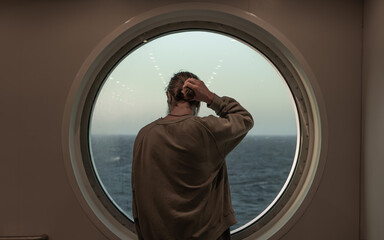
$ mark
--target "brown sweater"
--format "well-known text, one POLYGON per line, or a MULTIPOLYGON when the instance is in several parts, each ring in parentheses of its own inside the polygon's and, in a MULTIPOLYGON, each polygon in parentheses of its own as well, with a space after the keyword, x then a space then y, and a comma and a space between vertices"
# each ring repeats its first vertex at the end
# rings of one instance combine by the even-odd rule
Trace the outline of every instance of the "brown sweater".
POLYGON ((215 95, 213 102, 207 106, 214 110, 219 117, 211 116, 205 117, 187 116, 171 120, 159 119, 144 127, 137 135, 134 148, 132 170, 133 208, 133 214, 137 232, 139 239, 151 240, 156 239, 172 240, 197 239, 213 240, 218 238, 223 232, 236 222, 232 206, 225 159, 226 155, 242 140, 253 125, 252 116, 234 99, 227 97, 219 97, 215 95))

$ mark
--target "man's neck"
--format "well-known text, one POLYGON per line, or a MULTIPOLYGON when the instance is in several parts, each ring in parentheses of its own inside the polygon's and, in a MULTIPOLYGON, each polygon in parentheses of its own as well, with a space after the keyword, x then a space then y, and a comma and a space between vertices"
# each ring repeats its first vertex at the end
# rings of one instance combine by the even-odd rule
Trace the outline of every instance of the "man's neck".
POLYGON ((193 114, 193 110, 188 102, 181 102, 179 103, 171 109, 170 114, 170 115, 177 116, 187 115, 191 115, 193 114))

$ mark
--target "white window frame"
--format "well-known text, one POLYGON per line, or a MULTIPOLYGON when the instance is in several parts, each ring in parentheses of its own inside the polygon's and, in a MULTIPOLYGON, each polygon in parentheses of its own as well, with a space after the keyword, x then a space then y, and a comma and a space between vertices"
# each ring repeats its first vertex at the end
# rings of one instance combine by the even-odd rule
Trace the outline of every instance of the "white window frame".
POLYGON ((284 36, 260 19, 246 12, 220 5, 210 4, 178 4, 154 10, 129 20, 104 39, 88 58, 81 68, 75 80, 68 97, 64 115, 63 128, 63 144, 64 158, 71 183, 80 202, 92 221, 111 239, 135 239, 135 233, 134 224, 122 213, 116 208, 103 191, 97 181, 90 157, 88 139, 89 120, 96 95, 105 78, 114 65, 118 63, 121 58, 145 41, 171 32, 198 29, 219 32, 236 37, 256 48, 272 62, 284 78, 292 93, 297 107, 297 111, 300 123, 300 145, 297 153, 296 168, 286 189, 275 203, 263 214, 249 226, 233 234, 232 239, 243 239, 247 237, 254 239, 264 239, 281 236, 291 227, 305 209, 317 188, 325 160, 324 154, 326 147, 324 140, 327 136, 324 122, 325 114, 320 114, 320 109, 318 103, 318 96, 312 87, 315 79, 300 54, 284 36))

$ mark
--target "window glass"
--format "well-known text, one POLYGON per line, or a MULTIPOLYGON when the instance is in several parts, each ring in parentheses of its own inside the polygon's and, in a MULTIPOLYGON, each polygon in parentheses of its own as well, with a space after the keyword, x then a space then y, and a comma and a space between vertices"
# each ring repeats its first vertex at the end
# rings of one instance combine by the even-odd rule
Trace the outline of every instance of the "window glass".
MULTIPOLYGON (((298 122, 295 104, 289 88, 280 73, 266 57, 254 48, 235 38, 219 33, 204 31, 183 31, 169 34, 145 41, 116 64, 106 77, 98 92, 90 119, 89 134, 91 158, 97 177, 105 193, 119 210, 132 220, 131 199, 131 172, 132 152, 135 136, 142 127, 151 122, 166 115, 167 109, 165 89, 169 80, 174 73, 185 70, 195 73, 214 92, 220 96, 229 96, 235 98, 253 115, 255 123, 253 128, 239 145, 227 158, 227 164, 233 204, 238 222, 232 229, 238 229, 253 222, 272 206, 282 192, 295 166, 295 159, 298 143, 298 122)), ((202 104, 199 116, 205 116, 215 113, 202 104)))

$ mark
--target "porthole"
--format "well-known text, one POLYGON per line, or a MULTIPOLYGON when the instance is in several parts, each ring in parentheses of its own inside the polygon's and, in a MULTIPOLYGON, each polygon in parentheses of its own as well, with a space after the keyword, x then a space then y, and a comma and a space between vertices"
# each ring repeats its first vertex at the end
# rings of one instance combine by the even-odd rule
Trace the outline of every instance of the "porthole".
MULTIPOLYGON (((172 74, 180 70, 186 69, 199 75, 213 91, 220 95, 229 95, 237 100, 251 112, 255 120, 255 126, 243 141, 227 158, 227 163, 232 195, 232 200, 238 223, 232 227, 232 234, 243 231, 256 223, 262 223, 263 217, 276 211, 275 207, 284 202, 284 194, 294 182, 293 176, 297 167, 297 157, 304 140, 301 135, 302 129, 296 105, 298 100, 293 97, 292 84, 285 80, 291 76, 283 72, 284 67, 275 57, 263 52, 262 43, 236 30, 228 28, 230 33, 216 30, 219 25, 211 23, 204 23, 204 28, 193 28, 184 23, 182 28, 173 30, 178 24, 148 32, 146 37, 141 36, 128 43, 111 58, 99 74, 88 97, 88 103, 91 107, 85 111, 83 117, 84 121, 82 134, 84 150, 84 161, 94 188, 106 208, 127 227, 134 229, 132 220, 130 176, 133 144, 136 135, 140 128, 157 118, 164 116, 166 111, 166 99, 164 90, 172 74)), ((206 109, 202 109, 200 115, 213 114, 206 109)), ((193 26, 197 23, 189 23, 193 26)))
MULTIPOLYGON (((164 116, 167 108, 164 90, 173 73, 185 68, 199 74, 209 87, 219 95, 229 95, 237 100, 251 112, 255 120, 255 126, 241 143, 227 158, 227 163, 232 194, 232 200, 238 223, 234 225, 232 233, 236 233, 263 216, 280 197, 291 177, 291 173, 296 166, 296 153, 298 144, 299 128, 296 106, 289 88, 281 74, 267 58, 255 48, 239 39, 219 32, 186 29, 178 32, 170 32, 144 41, 123 56, 103 78, 102 84, 95 97, 89 123, 88 137, 91 162, 97 177, 97 182, 114 207, 132 222, 131 195, 130 181, 133 144, 136 135, 140 128, 159 117, 164 116)), ((199 115, 205 116, 214 113, 203 107, 199 115)))
MULTIPOLYGON (((182 14, 177 18, 151 25, 146 22, 140 27, 133 26, 129 34, 123 31, 101 51, 96 55, 94 63, 90 63, 81 78, 85 80, 80 94, 75 93, 70 103, 77 106, 78 110, 68 110, 70 131, 69 144, 71 167, 74 171, 74 178, 84 199, 97 219, 121 239, 131 235, 135 232, 131 211, 130 164, 135 134, 146 124, 166 114, 165 87, 173 73, 183 70, 194 72, 219 96, 227 95, 235 98, 254 115, 255 125, 243 142, 226 158, 233 203, 238 223, 230 229, 233 239, 242 239, 246 237, 270 236, 283 227, 276 223, 285 224, 299 207, 313 179, 318 159, 313 157, 318 139, 314 134, 317 130, 311 100, 307 92, 308 86, 302 79, 297 67, 263 31, 246 31, 247 26, 237 23, 223 24, 226 20, 186 20, 182 14)), ((214 114, 208 108, 202 108, 199 115, 214 114)))

